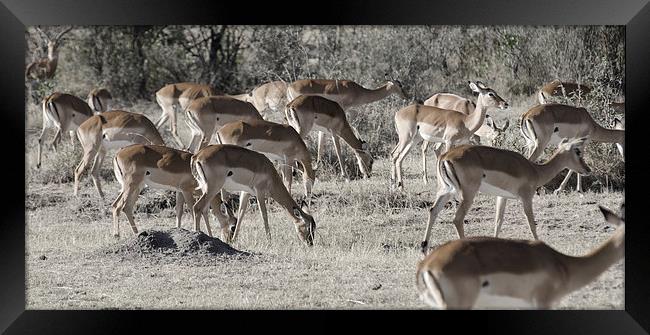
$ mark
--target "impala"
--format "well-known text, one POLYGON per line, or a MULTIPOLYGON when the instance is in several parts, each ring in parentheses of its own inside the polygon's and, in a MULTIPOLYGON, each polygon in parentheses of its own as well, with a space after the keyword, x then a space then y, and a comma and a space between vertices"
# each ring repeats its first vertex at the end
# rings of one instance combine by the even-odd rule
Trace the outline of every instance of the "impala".
MULTIPOLYGON (((475 110, 476 105, 470 100, 454 94, 448 93, 437 93, 425 101, 423 105, 436 107, 444 109, 454 110, 462 113, 468 115, 475 110)), ((481 126, 470 139, 473 143, 480 144, 487 141, 491 146, 495 146, 495 141, 497 137, 501 136, 509 126, 508 119, 500 129, 489 115, 486 114, 484 123, 481 126)), ((423 176, 424 183, 428 185, 426 153, 429 142, 424 140, 422 144, 423 176)), ((439 147, 442 143, 437 143, 435 150, 436 158, 440 153, 439 147)))
MULTIPOLYGON (((115 176, 121 186, 120 193, 113 203, 113 236, 119 236, 119 226, 118 219, 121 211, 126 215, 134 234, 138 233, 133 216, 133 211, 135 204, 142 189, 145 185, 152 188, 176 191, 176 225, 180 229, 184 204, 191 210, 195 202, 193 194, 198 185, 191 172, 190 164, 192 153, 163 146, 136 144, 120 149, 113 160, 113 168, 115 176)), ((214 197, 211 205, 213 213, 220 223, 223 238, 229 235, 229 231, 234 230, 236 224, 236 220, 230 207, 218 197, 214 197)), ((206 228, 209 236, 213 236, 209 224, 206 228)))
POLYGON ((155 124, 158 129, 169 119, 170 121, 170 130, 173 137, 179 146, 183 146, 182 142, 177 132, 177 122, 175 106, 180 103, 180 96, 187 90, 191 90, 193 94, 188 93, 183 98, 183 102, 187 103, 196 96, 206 94, 211 95, 216 94, 216 91, 208 85, 184 82, 182 83, 175 83, 166 85, 156 92, 156 100, 162 110, 161 116, 155 124))
POLYGON ((219 128, 227 123, 235 121, 242 121, 263 120, 262 117, 252 104, 229 96, 210 96, 196 99, 190 103, 186 110, 187 124, 191 130, 192 137, 188 146, 189 151, 195 152, 207 145, 211 139, 213 135, 219 128))
POLYGON ((589 284, 612 265, 624 257, 625 249, 625 224, 624 217, 620 217, 603 207, 599 206, 607 222, 618 226, 613 235, 605 242, 584 256, 568 256, 539 241, 512 240, 487 237, 478 237, 449 241, 428 254, 417 266, 416 277, 418 291, 422 300, 430 306, 442 309, 465 309, 486 307, 499 308, 520 307, 546 309, 553 307, 565 296, 589 284))
POLYGON ((591 92, 591 88, 588 86, 582 84, 569 82, 562 82, 556 79, 551 82, 546 84, 539 90, 538 95, 538 100, 540 104, 544 104, 548 103, 548 98, 556 96, 562 97, 569 98, 567 97, 577 96, 579 102, 583 96, 591 92))
POLYGON ((56 130, 55 136, 51 143, 56 151, 56 143, 60 140, 62 132, 69 132, 71 141, 74 145, 74 131, 85 121, 93 115, 91 108, 82 100, 75 96, 68 94, 56 92, 43 99, 42 105, 43 115, 43 128, 40 136, 38 140, 38 153, 37 168, 40 168, 42 155, 42 145, 47 130, 53 125, 56 130))
POLYGON ((502 110, 508 108, 508 103, 504 100, 493 90, 480 82, 469 82, 470 89, 478 93, 477 103, 473 111, 467 114, 452 110, 418 104, 413 104, 403 108, 395 114, 395 121, 399 142, 391 152, 392 164, 391 179, 396 182, 398 188, 403 188, 402 179, 402 162, 416 140, 422 139, 426 141, 444 143, 446 152, 453 146, 469 142, 472 135, 483 125, 488 108, 497 107, 502 110))
MULTIPOLYGON (((385 84, 375 89, 367 89, 358 84, 353 81, 346 80, 307 79, 294 81, 287 88, 287 101, 292 101, 300 95, 316 96, 320 96, 338 103, 344 111, 352 107, 374 102, 385 98, 393 94, 396 94, 407 100, 407 96, 403 89, 401 82, 392 79, 388 80, 385 84)), ((318 166, 324 133, 319 130, 318 139, 318 150, 316 166, 318 166)))
MULTIPOLYGON (((342 176, 347 179, 347 173, 344 168, 341 157, 339 136, 353 149, 359 168, 365 179, 369 178, 372 170, 373 159, 368 152, 367 144, 355 136, 343 110, 339 104, 335 102, 319 96, 314 96, 302 95, 288 103, 285 110, 287 120, 290 125, 296 129, 301 137, 305 138, 312 128, 322 133, 327 133, 331 134, 334 146, 341 170, 342 176)), ((320 147, 318 153, 318 160, 320 160, 320 147)), ((323 142, 319 141, 319 146, 323 142)))
POLYGON ((107 150, 121 148, 133 144, 145 144, 164 145, 164 141, 153 123, 144 115, 117 110, 113 110, 92 116, 77 128, 77 135, 82 145, 83 151, 83 156, 81 161, 75 169, 74 180, 74 196, 78 194, 80 177, 92 161, 91 177, 100 197, 104 198, 99 179, 99 172, 107 150))
MULTIPOLYGON (((535 106, 523 114, 520 124, 521 132, 525 139, 528 152, 528 158, 533 161, 540 157, 547 145, 554 145, 562 139, 572 139, 586 137, 596 142, 617 143, 620 152, 623 157, 625 131, 617 129, 606 129, 596 123, 585 108, 559 104, 546 104, 535 106)), ((561 192, 566 185, 573 171, 569 171, 559 187, 555 192, 561 192)), ((580 173, 578 174, 577 191, 582 192, 580 173)))
MULTIPOLYGON (((248 204, 248 200, 251 194, 255 196, 261 213, 267 238, 271 239, 267 215, 266 198, 270 197, 285 209, 294 222, 295 228, 301 241, 312 247, 316 227, 313 217, 308 214, 306 205, 303 201, 301 206, 297 205, 285 187, 273 164, 263 154, 234 145, 224 145, 218 144, 207 146, 192 156, 191 166, 193 175, 197 181, 202 192, 201 196, 193 208, 195 228, 199 230, 201 213, 206 213, 209 202, 223 189, 228 192, 241 192, 237 224, 232 236, 228 236, 225 240, 229 243, 237 237, 242 225, 242 220, 248 204)), ((203 216, 206 221, 207 216, 203 216)))
POLYGON ((30 63, 26 66, 25 77, 33 79, 50 79, 54 77, 58 63, 59 45, 63 36, 73 28, 71 27, 65 29, 56 35, 54 39, 50 39, 48 35, 43 32, 39 27, 34 28, 40 33, 47 42, 47 58, 43 58, 30 63))
POLYGON ((262 113, 266 110, 269 109, 277 113, 282 112, 287 102, 287 83, 283 81, 272 81, 259 86, 253 90, 249 101, 253 104, 260 113, 262 113))
POLYGON ((286 187, 291 194, 292 176, 292 167, 302 171, 306 199, 309 199, 315 178, 314 170, 312 168, 310 152, 300 136, 292 126, 260 120, 252 120, 250 121, 237 121, 226 124, 217 131, 217 139, 219 144, 232 144, 263 153, 269 159, 280 163, 280 170, 286 187))
POLYGON ((92 108, 94 112, 104 112, 110 110, 110 106, 112 99, 112 95, 107 89, 103 88, 96 88, 91 91, 88 95, 87 100, 88 105, 92 108))
POLYGON ((520 199, 532 234, 534 239, 538 239, 533 213, 532 202, 536 189, 545 184, 566 168, 574 169, 583 173, 589 173, 590 169, 584 161, 582 153, 582 147, 586 138, 563 142, 549 161, 541 165, 533 163, 517 152, 485 146, 462 145, 454 148, 441 155, 437 165, 437 176, 438 188, 435 202, 430 209, 428 222, 423 241, 421 245, 423 251, 426 251, 432 226, 438 214, 450 200, 455 197, 460 203, 457 209, 453 221, 460 239, 464 237, 463 220, 478 192, 496 196, 495 237, 498 237, 502 222, 507 199, 520 199))

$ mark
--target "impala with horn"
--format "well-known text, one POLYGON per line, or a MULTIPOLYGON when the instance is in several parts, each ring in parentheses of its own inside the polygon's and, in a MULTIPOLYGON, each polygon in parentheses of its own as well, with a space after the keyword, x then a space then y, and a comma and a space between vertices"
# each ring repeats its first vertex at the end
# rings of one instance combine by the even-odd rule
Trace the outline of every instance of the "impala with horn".
POLYGON ((62 41, 62 37, 72 29, 71 27, 65 29, 60 32, 52 39, 38 27, 34 28, 40 33, 47 43, 47 58, 43 58, 30 63, 26 67, 25 75, 27 78, 43 80, 44 79, 50 79, 54 77, 57 68, 59 52, 58 48, 62 41))
POLYGON ((470 143, 470 137, 483 125, 488 108, 498 108, 502 110, 508 108, 508 103, 492 89, 479 82, 469 82, 470 89, 478 93, 477 102, 473 111, 467 115, 458 111, 417 104, 413 104, 403 108, 396 113, 394 118, 399 140, 391 153, 392 166, 391 179, 396 184, 398 188, 403 189, 402 176, 402 162, 414 143, 418 141, 440 142, 445 144, 445 152, 455 145, 470 143))
POLYGON ((600 205, 599 207, 607 222, 616 225, 616 229, 612 236, 599 246, 583 256, 572 256, 564 254, 539 241, 512 240, 487 237, 476 237, 450 241, 440 246, 430 253, 416 266, 416 281, 420 299, 432 307, 440 309, 503 308, 521 307, 526 308, 549 309, 558 303, 563 297, 584 287, 595 280, 615 263, 624 258, 625 252, 625 225, 624 214, 618 216, 600 205))
POLYGON ((193 209, 196 231, 200 226, 201 213, 206 213, 210 202, 214 197, 218 197, 222 189, 228 192, 241 192, 239 202, 239 209, 237 217, 237 224, 232 236, 228 236, 225 240, 228 243, 235 240, 238 235, 242 225, 242 220, 248 205, 248 201, 251 195, 255 195, 259 207, 267 237, 270 243, 271 238, 267 214, 266 199, 270 197, 277 203, 286 210, 293 221, 299 239, 308 245, 312 247, 316 228, 315 220, 308 212, 307 204, 303 201, 300 207, 287 190, 273 164, 265 155, 236 145, 217 144, 207 146, 192 156, 191 165, 193 174, 203 194, 194 205, 193 209))

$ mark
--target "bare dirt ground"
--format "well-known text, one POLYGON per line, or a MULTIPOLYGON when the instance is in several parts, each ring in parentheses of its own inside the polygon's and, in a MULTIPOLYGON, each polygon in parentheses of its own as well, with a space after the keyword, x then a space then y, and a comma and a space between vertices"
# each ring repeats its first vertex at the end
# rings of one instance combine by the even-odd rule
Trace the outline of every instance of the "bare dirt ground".
MULTIPOLYGON (((430 171, 430 184, 425 186, 421 180, 419 153, 411 153, 405 161, 405 192, 389 192, 390 163, 387 159, 376 160, 371 179, 346 182, 340 178, 331 177, 315 182, 312 212, 318 226, 314 247, 310 248, 301 244, 287 215, 274 202, 268 207, 272 241, 267 242, 259 212, 255 206, 247 213, 239 240, 230 249, 195 233, 176 230, 171 193, 146 189, 139 199, 135 215, 139 230, 174 238, 180 248, 143 251, 133 251, 148 237, 134 237, 124 215, 120 219, 121 239, 116 239, 109 233, 112 222, 110 206, 119 189, 117 182, 110 180, 104 183, 105 200, 100 199, 88 178, 84 179, 79 197, 72 197, 72 183, 41 183, 26 175, 26 309, 408 309, 419 309, 428 307, 418 299, 415 283, 415 266, 421 257, 418 246, 424 232, 428 209, 435 197, 435 177, 430 171)), ((616 210, 624 198, 621 192, 537 196, 534 205, 539 238, 561 252, 572 255, 583 255, 607 239, 614 229, 603 220, 597 204, 616 210)), ((588 286, 566 297, 557 308, 562 309, 624 309, 624 268, 621 260, 588 286)), ((493 231, 495 198, 479 195, 468 215, 465 231, 468 236, 491 235, 493 231)), ((519 202, 509 201, 501 236, 505 238, 532 238, 519 202)), ((454 212, 450 205, 441 214, 433 229, 431 244, 438 245, 457 237, 451 221, 454 212)), ((191 216, 186 210, 182 228, 191 229, 191 216)), ((35 153, 32 141, 25 151, 30 162, 35 153)), ((293 196, 302 195, 302 185, 295 182, 293 196)), ((108 162, 103 175, 110 175, 108 162)))

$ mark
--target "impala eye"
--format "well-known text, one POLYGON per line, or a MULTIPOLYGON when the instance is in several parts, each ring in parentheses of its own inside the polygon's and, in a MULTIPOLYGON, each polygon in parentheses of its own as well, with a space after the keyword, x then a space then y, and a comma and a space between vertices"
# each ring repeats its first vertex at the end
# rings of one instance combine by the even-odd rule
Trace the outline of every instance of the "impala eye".
POLYGON ((493 97, 495 96, 494 93, 491 92, 487 94, 490 96, 493 97))

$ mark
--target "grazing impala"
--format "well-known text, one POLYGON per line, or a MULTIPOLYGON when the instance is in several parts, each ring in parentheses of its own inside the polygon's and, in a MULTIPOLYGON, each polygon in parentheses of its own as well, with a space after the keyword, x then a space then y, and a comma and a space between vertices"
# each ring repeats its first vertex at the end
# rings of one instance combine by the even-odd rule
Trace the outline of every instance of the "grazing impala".
POLYGON ((252 103, 259 112, 266 116, 265 110, 269 109, 276 113, 283 112, 283 109, 287 102, 287 83, 283 81, 273 81, 264 84, 257 87, 247 96, 246 101, 252 103))
POLYGON ((192 137, 188 146, 188 151, 195 152, 207 145, 216 131, 221 127, 227 123, 240 120, 244 121, 263 120, 262 117, 252 104, 229 96, 210 96, 196 99, 190 103, 186 110, 187 124, 191 130, 192 137))
POLYGON ((544 164, 540 165, 533 163, 517 152, 485 146, 464 145, 456 147, 441 155, 437 163, 438 188, 435 201, 429 212, 429 218, 422 245, 423 252, 427 249, 428 242, 432 226, 438 214, 451 199, 455 197, 460 202, 453 221, 460 239, 464 237, 463 220, 478 192, 489 194, 497 197, 495 224, 495 237, 498 237, 505 209, 507 199, 520 199, 533 237, 538 240, 533 213, 532 202, 536 189, 549 181, 565 168, 575 169, 583 173, 589 173, 590 169, 583 160, 582 147, 586 138, 563 142, 550 160, 544 164))
POLYGON ((191 162, 192 172, 199 185, 202 195, 193 207, 195 226, 198 231, 201 214, 206 212, 209 202, 223 189, 229 192, 241 191, 236 228, 232 236, 225 239, 228 244, 236 238, 242 225, 242 219, 248 205, 248 200, 251 194, 255 196, 261 213, 267 238, 271 239, 267 215, 266 198, 270 197, 285 209, 294 222, 295 228, 301 241, 312 247, 316 227, 313 217, 306 212, 307 208, 304 202, 299 207, 285 187, 273 164, 263 154, 234 145, 222 145, 218 144, 207 146, 194 155, 191 162))
POLYGON ((37 60, 27 65, 25 73, 26 78, 43 80, 44 79, 50 79, 54 77, 58 63, 59 45, 63 36, 73 28, 71 27, 65 29, 56 35, 54 39, 50 39, 48 35, 43 32, 39 27, 34 28, 42 35, 47 42, 47 58, 37 60))
MULTIPOLYGON (((133 216, 133 210, 141 190, 145 185, 152 188, 176 191, 176 224, 180 229, 183 212, 184 202, 191 210, 193 207, 195 190, 198 186, 192 174, 190 165, 192 153, 163 146, 136 144, 120 149, 113 160, 114 173, 121 186, 121 191, 113 203, 113 236, 119 236, 119 226, 118 219, 121 211, 126 215, 134 234, 138 233, 133 216)), ((213 213, 220 223, 223 238, 229 235, 236 225, 236 220, 230 207, 218 197, 214 197, 211 204, 213 213)), ((209 236, 213 236, 209 224, 206 228, 209 236)))
MULTIPOLYGON (((475 110, 476 105, 470 100, 454 94, 448 93, 437 93, 425 101, 423 105, 436 107, 444 109, 454 110, 462 113, 468 115, 475 110)), ((488 144, 495 147, 495 140, 502 135, 509 126, 508 119, 500 129, 490 115, 486 114, 484 122, 469 140, 477 144, 488 144)), ((423 141, 421 149, 422 150, 423 170, 423 179, 425 184, 428 184, 426 152, 428 147, 429 141, 423 141)), ((440 150, 435 147, 436 157, 439 156, 440 150)), ((437 143, 438 147, 442 144, 437 143)))
POLYGON ((542 87, 538 93, 538 100, 540 104, 545 104, 549 102, 548 99, 555 96, 564 97, 566 98, 576 96, 578 97, 578 101, 581 101, 581 97, 591 92, 591 88, 588 86, 582 84, 569 82, 562 82, 556 79, 551 82, 546 84, 542 87))
POLYGON ((476 237, 450 241, 437 248, 429 254, 417 265, 416 280, 420 299, 429 305, 441 309, 506 308, 517 307, 547 309, 551 308, 565 296, 589 284, 610 267, 624 257, 625 249, 625 224, 624 217, 620 217, 608 210, 599 206, 607 222, 618 226, 613 235, 605 242, 584 256, 568 256, 539 241, 512 240, 487 237, 476 237))
MULTIPOLYGON (((344 168, 341 157, 339 137, 343 139, 353 150, 357 159, 358 165, 361 172, 365 178, 369 178, 372 170, 373 159, 367 150, 367 144, 356 137, 352 129, 347 120, 345 113, 338 103, 319 96, 312 96, 302 95, 290 102, 287 106, 285 111, 287 119, 290 125, 296 129, 300 135, 304 138, 313 128, 322 133, 327 133, 331 134, 334 146, 341 170, 342 176, 347 179, 347 173, 344 168)), ((318 153, 318 160, 320 160, 320 147, 318 153)), ((323 142, 319 141, 319 145, 323 142)))
POLYGON ((292 176, 292 168, 302 171, 306 198, 309 199, 315 178, 314 170, 312 169, 310 152, 300 136, 292 126, 260 120, 252 120, 250 121, 237 121, 226 124, 217 131, 217 139, 219 144, 233 144, 263 153, 272 161, 278 161, 281 166, 280 170, 287 189, 291 194, 292 176))
MULTIPOLYGON (((618 129, 605 129, 595 122, 585 108, 559 104, 544 104, 533 107, 523 115, 520 124, 521 132, 526 141, 529 160, 535 161, 543 152, 547 145, 554 145, 562 139, 572 139, 586 137, 596 142, 617 143, 622 157, 624 147, 625 131, 618 129)), ((566 185, 573 171, 569 171, 560 186, 555 192, 561 192, 566 185)), ((577 191, 582 192, 580 173, 578 174, 577 191)))
POLYGON ((470 142, 471 137, 483 124, 488 108, 495 107, 506 109, 509 105, 495 91, 479 82, 469 82, 470 88, 479 94, 475 108, 471 113, 467 114, 452 110, 418 104, 413 104, 403 108, 395 114, 395 121, 399 142, 391 152, 392 164, 391 179, 396 183, 397 187, 403 189, 401 169, 403 160, 415 142, 421 140, 444 143, 446 152, 453 146, 470 142))
POLYGON ((85 121, 93 115, 91 108, 82 100, 75 96, 68 94, 56 92, 45 98, 42 103, 43 117, 43 128, 40 136, 38 140, 38 153, 37 168, 41 168, 42 146, 45 134, 47 129, 51 128, 52 124, 56 129, 56 134, 51 144, 56 151, 56 143, 60 140, 62 132, 69 132, 71 141, 74 145, 74 131, 85 121))
POLYGON ((103 88, 96 88, 91 91, 87 97, 87 101, 88 105, 92 108, 94 112, 104 112, 110 110, 110 106, 112 99, 112 95, 107 89, 103 88))
MULTIPOLYGON (((350 80, 303 79, 293 82, 287 88, 287 101, 292 101, 300 95, 315 96, 320 96, 332 101, 337 102, 343 110, 347 110, 352 107, 374 102, 385 98, 393 94, 397 94, 404 99, 408 98, 404 91, 400 82, 396 80, 389 80, 383 85, 375 89, 368 89, 350 80)), ((323 132, 319 130, 318 139, 318 152, 317 157, 320 157, 320 148, 322 148, 323 132)), ((318 166, 319 160, 318 158, 315 166, 318 166)))
MULTIPOLYGON (((202 94, 212 95, 216 94, 216 90, 208 85, 184 82, 182 83, 175 83, 166 85, 156 92, 156 100, 162 109, 162 113, 156 124, 156 128, 160 128, 169 118, 170 122, 170 129, 173 137, 179 146, 183 146, 177 132, 177 122, 175 106, 180 103, 180 96, 187 90, 191 90, 191 93, 184 95, 183 102, 187 103, 198 95, 204 95, 202 94)), ((183 111, 185 108, 181 107, 183 111)))
POLYGON ((79 126, 77 130, 77 135, 83 147, 83 156, 81 161, 75 169, 74 182, 74 196, 78 195, 80 176, 92 162, 91 177, 100 197, 104 198, 99 179, 99 171, 107 150, 121 148, 133 144, 145 144, 164 145, 164 141, 153 123, 143 115, 119 110, 114 110, 94 115, 79 126))

